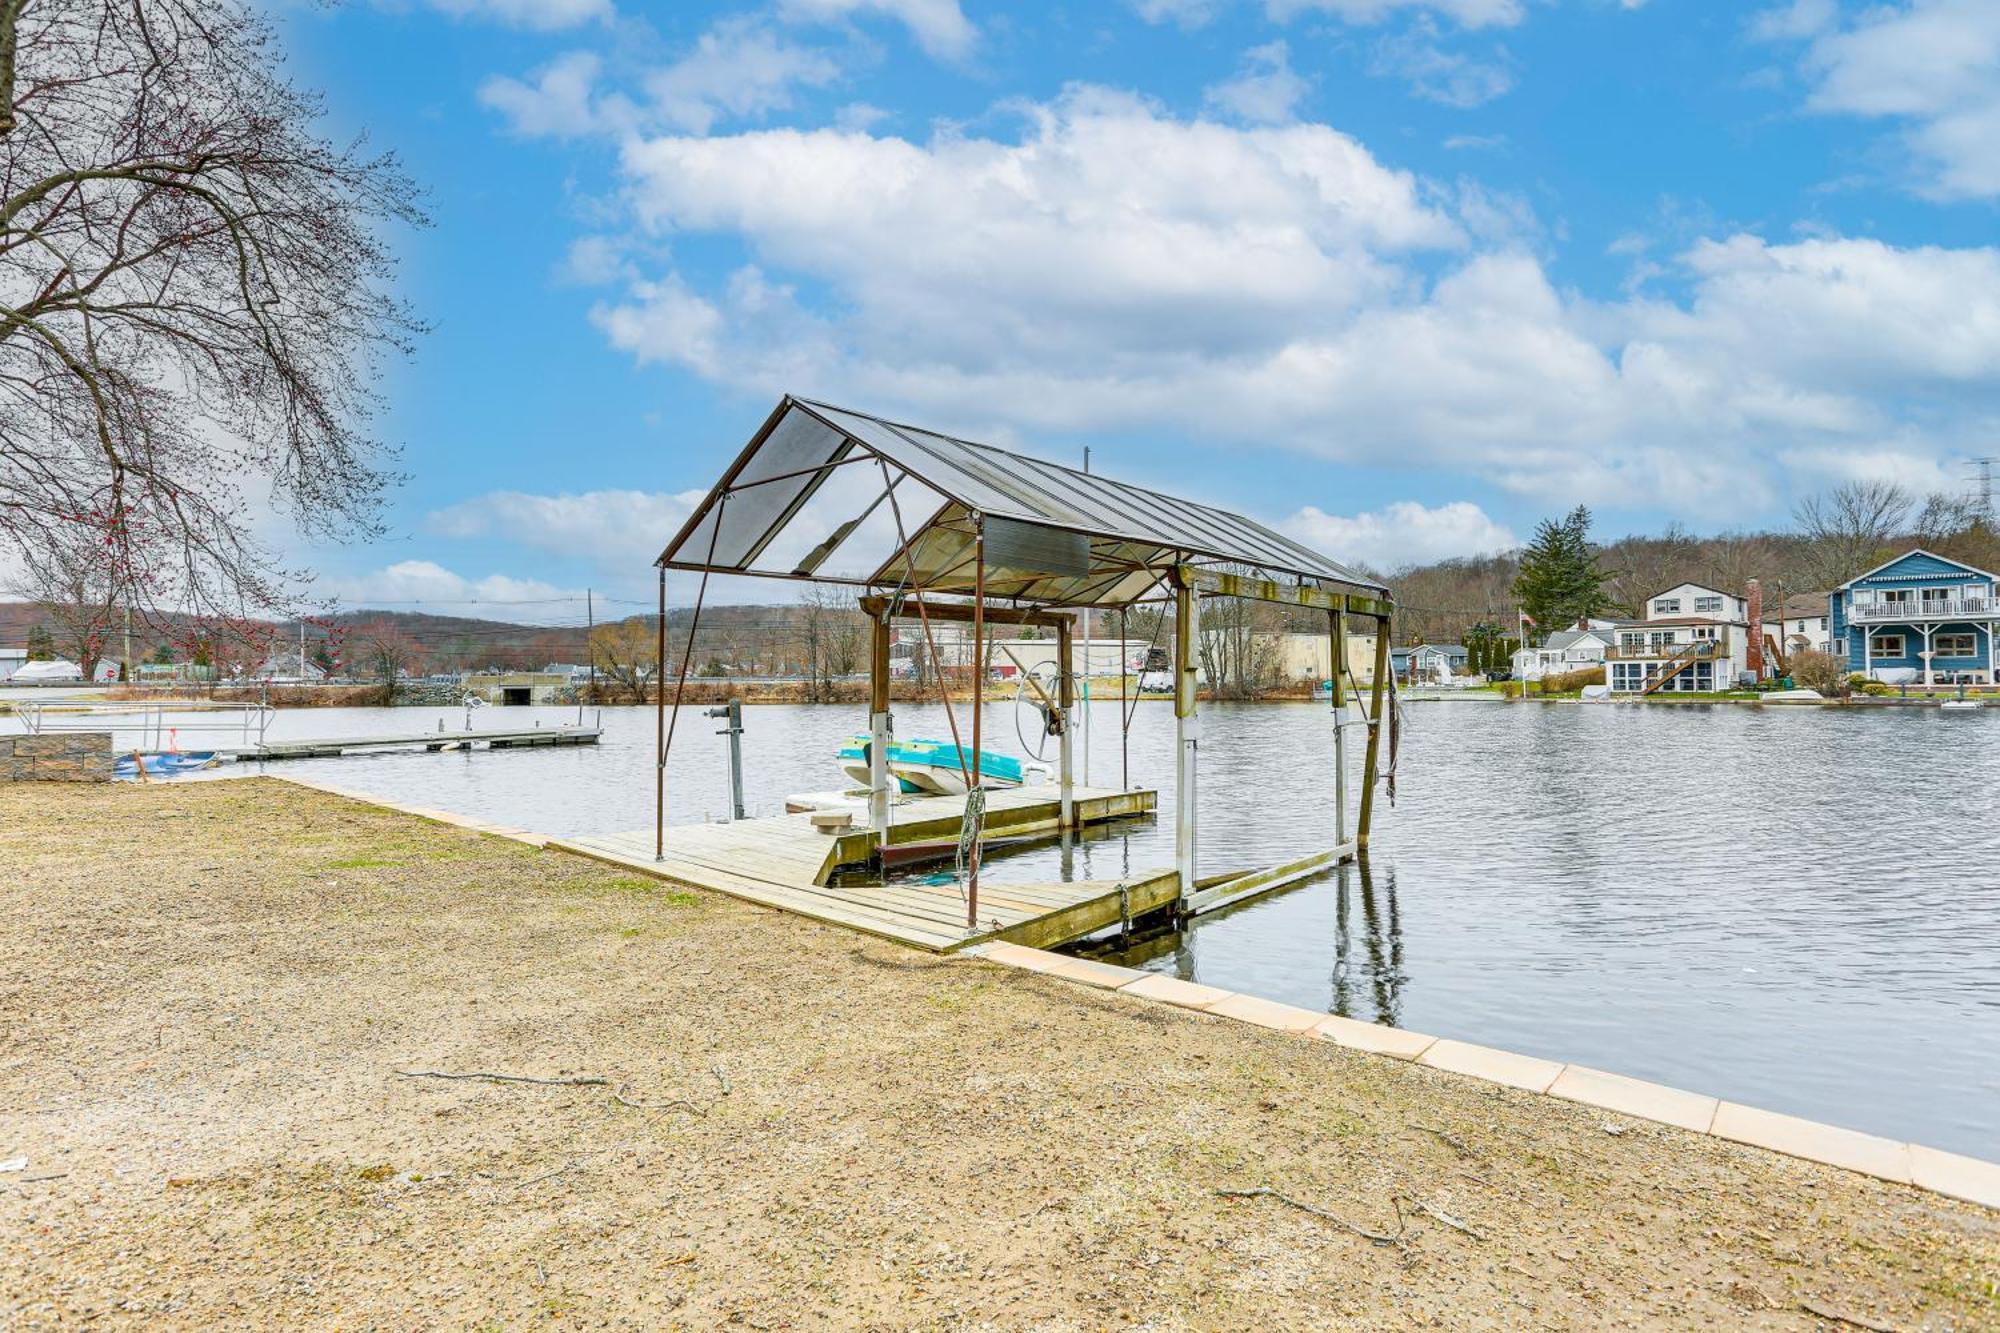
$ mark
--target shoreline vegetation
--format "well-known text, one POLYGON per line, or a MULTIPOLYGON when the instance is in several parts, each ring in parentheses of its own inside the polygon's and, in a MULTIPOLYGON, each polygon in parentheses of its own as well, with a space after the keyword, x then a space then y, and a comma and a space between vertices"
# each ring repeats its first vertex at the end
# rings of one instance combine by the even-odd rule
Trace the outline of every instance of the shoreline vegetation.
POLYGON ((0 1077, 0 1154, 28 1160, 0 1181, 0 1277, 16 1326, 196 1327, 230 1323, 673 1326, 1393 1326, 1974 1328, 2000 1323, 2000 1227, 1991 1211, 1870 1178, 1409 1064, 975 961, 930 959, 840 930, 269 779, 173 786, 0 788, 0 969, 21 1022, 0 1077))

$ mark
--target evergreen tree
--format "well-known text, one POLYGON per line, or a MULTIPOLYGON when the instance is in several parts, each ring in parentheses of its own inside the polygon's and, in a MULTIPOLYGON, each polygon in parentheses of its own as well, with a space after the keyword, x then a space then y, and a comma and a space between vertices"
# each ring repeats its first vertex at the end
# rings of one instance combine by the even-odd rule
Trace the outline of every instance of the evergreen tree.
POLYGON ((53 637, 47 626, 37 625, 30 629, 27 638, 27 661, 49 661, 54 659, 55 654, 53 637))
POLYGON ((1604 591, 1606 579, 1589 540, 1591 514, 1581 504, 1560 521, 1542 520, 1529 544, 1523 551, 1512 591, 1525 612, 1545 632, 1603 613, 1609 603, 1604 591))

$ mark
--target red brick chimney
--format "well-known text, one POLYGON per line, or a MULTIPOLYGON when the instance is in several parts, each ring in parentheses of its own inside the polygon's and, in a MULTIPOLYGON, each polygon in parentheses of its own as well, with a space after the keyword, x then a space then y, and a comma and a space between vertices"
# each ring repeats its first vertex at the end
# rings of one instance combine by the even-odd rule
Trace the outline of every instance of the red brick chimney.
POLYGON ((1747 582, 1746 589, 1747 612, 1749 623, 1748 666, 1753 677, 1759 680, 1764 678, 1763 621, 1763 603, 1761 586, 1758 580, 1752 579, 1747 582))

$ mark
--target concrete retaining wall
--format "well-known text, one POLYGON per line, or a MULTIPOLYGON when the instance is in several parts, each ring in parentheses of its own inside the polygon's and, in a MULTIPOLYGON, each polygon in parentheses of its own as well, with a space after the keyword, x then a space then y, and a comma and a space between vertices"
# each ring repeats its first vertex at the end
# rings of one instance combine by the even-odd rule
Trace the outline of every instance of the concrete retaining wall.
POLYGON ((0 736, 0 782, 43 781, 99 782, 112 780, 114 765, 111 732, 0 736))

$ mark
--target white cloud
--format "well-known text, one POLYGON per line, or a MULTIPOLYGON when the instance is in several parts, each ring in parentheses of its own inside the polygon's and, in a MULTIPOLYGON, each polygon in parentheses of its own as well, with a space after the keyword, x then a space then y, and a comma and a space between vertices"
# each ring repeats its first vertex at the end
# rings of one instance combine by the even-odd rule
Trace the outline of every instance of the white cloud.
POLYGON ((1158 24, 1171 22, 1187 31, 1199 29, 1214 19, 1228 0, 1130 0, 1134 12, 1147 23, 1158 24))
POLYGON ((489 19, 511 26, 536 30, 558 30, 609 19, 614 12, 610 0, 431 0, 433 7, 456 17, 477 17, 489 19))
POLYGON ((430 513, 425 526, 436 535, 455 539, 500 538, 512 544, 568 559, 591 562, 629 574, 650 564, 703 497, 701 491, 671 493, 630 490, 601 490, 550 495, 508 491, 489 492, 430 513))
POLYGON ((345 609, 419 610, 442 615, 459 615, 534 624, 573 618, 570 602, 580 603, 585 591, 562 587, 545 581, 493 574, 471 579, 429 560, 406 560, 372 571, 351 575, 324 576, 316 583, 314 592, 333 596, 345 609))
POLYGON ((1442 143, 1443 148, 1452 151, 1501 149, 1508 145, 1509 139, 1505 134, 1484 135, 1460 134, 1447 137, 1442 143))
POLYGON ((1828 6, 1803 0, 1763 16, 1753 30, 1771 39, 1809 39, 1802 66, 1814 85, 1806 106, 1822 113, 1891 118, 1907 123, 1903 139, 1915 158, 1913 183, 1920 191, 1942 198, 1992 198, 2000 195, 2000 6, 1989 0, 1918 0, 1867 8, 1843 26, 1828 6))
POLYGON ((1503 53, 1483 59, 1445 48, 1434 24, 1427 18, 1417 21, 1405 31, 1385 36, 1376 43, 1370 68, 1375 75, 1402 79, 1418 97, 1465 110, 1493 100, 1512 90, 1513 76, 1503 53))
POLYGON ((1490 517, 1475 503, 1461 500, 1431 507, 1412 501, 1391 502, 1381 510, 1348 516, 1332 515, 1308 504, 1277 525, 1285 532, 1314 549, 1345 562, 1362 564, 1383 572, 1455 557, 1487 555, 1515 548, 1521 544, 1513 532, 1490 517))
POLYGON ((1280 39, 1246 51, 1238 73, 1231 79, 1207 88, 1204 93, 1204 105, 1233 119, 1252 124, 1281 124, 1293 120, 1296 107, 1310 89, 1309 81, 1295 72, 1289 64, 1287 44, 1280 39))
POLYGON ((957 0, 780 0, 779 13, 791 20, 826 21, 846 19, 863 12, 877 13, 901 22, 928 54, 945 59, 962 59, 970 53, 977 40, 977 30, 965 16, 957 0))
POLYGON ((704 134, 723 116, 754 117, 791 108, 796 87, 823 88, 839 80, 841 67, 823 51, 798 45, 756 20, 739 18, 721 21, 698 38, 695 49, 678 61, 650 73, 643 81, 654 111, 670 126, 704 134))
POLYGON ((592 91, 602 63, 596 55, 586 52, 573 52, 560 57, 538 71, 532 83, 503 76, 490 77, 479 87, 479 102, 504 116, 514 132, 529 136, 576 137, 595 132, 601 125, 592 101, 592 91))
POLYGON ((1380 24, 1401 11, 1416 11, 1441 15, 1466 28, 1515 25, 1523 19, 1525 12, 1522 0, 1268 0, 1267 8, 1273 20, 1284 21, 1302 13, 1323 12, 1354 24, 1380 24))
POLYGON ((765 130, 712 139, 670 135, 631 143, 624 156, 628 198, 642 238, 726 235, 753 257, 718 285, 658 266, 621 284, 594 315, 611 342, 639 358, 765 395, 793 388, 880 406, 970 434, 1170 430, 1219 444, 1278 445, 1346 463, 1456 469, 1545 502, 1668 507, 1710 523, 1748 520, 1781 497, 1786 459, 1901 453, 1934 460, 1969 451, 2000 415, 2000 250, 1899 247, 1834 237, 1775 244, 1751 235, 1704 241, 1652 258, 1688 295, 1599 303, 1558 290, 1520 238, 1537 234, 1517 200, 1417 181, 1324 125, 1248 128, 1176 119, 1133 97, 1079 88, 1028 112, 1028 132, 1012 139, 941 131, 926 142, 835 131, 765 130))

